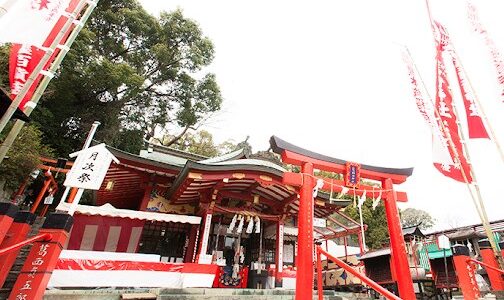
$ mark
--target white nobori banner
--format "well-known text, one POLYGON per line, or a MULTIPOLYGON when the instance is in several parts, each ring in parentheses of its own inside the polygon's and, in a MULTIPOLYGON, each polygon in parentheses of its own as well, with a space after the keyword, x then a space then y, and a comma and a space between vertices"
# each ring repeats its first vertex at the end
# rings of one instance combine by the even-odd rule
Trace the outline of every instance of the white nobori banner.
POLYGON ((70 0, 0 0, 0 11, 4 13, 0 17, 0 42, 5 42, 31 45, 41 47, 55 26, 58 20, 69 6, 70 0))
POLYGON ((100 144, 71 154, 70 157, 78 156, 77 157, 70 171, 67 175, 64 185, 68 187, 74 187, 84 189, 98 190, 102 183, 112 160, 117 163, 120 162, 106 149, 105 144, 100 144))

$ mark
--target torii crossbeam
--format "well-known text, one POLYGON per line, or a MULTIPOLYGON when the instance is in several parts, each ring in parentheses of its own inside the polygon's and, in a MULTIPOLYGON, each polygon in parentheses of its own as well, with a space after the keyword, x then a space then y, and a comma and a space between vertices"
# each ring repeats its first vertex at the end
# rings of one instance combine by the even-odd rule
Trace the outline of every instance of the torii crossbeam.
MULTIPOLYGON (((393 263, 393 272, 397 273, 399 294, 402 299, 415 299, 415 295, 405 247, 399 215, 396 203, 398 199, 398 193, 394 189, 393 184, 403 183, 413 173, 413 168, 398 169, 356 164, 310 151, 291 144, 273 135, 270 139, 271 150, 276 153, 281 155, 283 162, 301 167, 301 173, 294 173, 286 172, 283 179, 285 184, 299 187, 300 201, 298 219, 298 246, 296 284, 296 300, 312 299, 313 293, 314 271, 313 259, 314 255, 313 232, 313 191, 316 181, 313 172, 314 168, 321 170, 342 174, 346 177, 352 171, 352 180, 344 182, 347 187, 350 183, 354 187, 358 187, 360 178, 376 180, 381 182, 389 232, 393 263)), ((407 201, 406 193, 401 193, 401 201, 407 201)), ((369 189, 365 187, 360 191, 369 189)), ((355 188, 354 193, 358 193, 355 188)), ((328 187, 324 185, 323 189, 328 187)))

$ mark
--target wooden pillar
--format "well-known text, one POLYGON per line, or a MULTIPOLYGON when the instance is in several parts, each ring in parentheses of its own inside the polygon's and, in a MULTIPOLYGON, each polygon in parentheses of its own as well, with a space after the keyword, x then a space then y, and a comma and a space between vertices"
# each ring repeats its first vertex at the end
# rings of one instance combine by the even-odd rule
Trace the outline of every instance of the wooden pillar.
POLYGON ((364 249, 363 241, 362 236, 361 234, 357 234, 358 238, 358 240, 360 251, 360 253, 361 257, 364 253, 365 252, 364 249))
POLYGON ((148 205, 150 199, 151 193, 154 187, 154 184, 151 182, 149 182, 146 187, 144 193, 142 200, 139 207, 139 211, 145 211, 148 205))
POLYGON ((186 251, 184 259, 185 264, 186 263, 193 263, 195 255, 197 242, 197 238, 199 229, 197 225, 191 225, 191 228, 189 234, 189 242, 186 251))
POLYGON ((0 244, 1 244, 10 228, 14 220, 14 218, 19 209, 16 205, 9 203, 0 202, 0 244))
POLYGON ((476 279, 475 274, 474 268, 467 263, 467 260, 470 259, 469 250, 466 246, 460 245, 456 245, 452 247, 453 251, 453 260, 455 271, 457 275, 459 288, 462 290, 463 296, 465 300, 476 300, 480 298, 480 293, 476 279))
POLYGON ((283 220, 279 220, 277 223, 276 238, 276 262, 275 283, 275 287, 282 287, 283 285, 283 256, 284 234, 284 224, 283 220))
POLYGON ((29 299, 42 299, 51 275, 56 265, 62 249, 68 239, 70 230, 73 223, 73 217, 67 214, 51 214, 44 223, 39 233, 49 233, 53 236, 51 241, 40 241, 33 243, 33 245, 8 299, 10 300, 29 299))
MULTIPOLYGON (((487 241, 483 241, 479 243, 480 252, 482 259, 484 263, 496 268, 500 270, 500 267, 489 242, 487 241)), ((504 282, 501 273, 486 267, 484 267, 488 275, 491 284, 492 290, 497 291, 504 291, 504 282)))
MULTIPOLYGON (((2 249, 13 245, 23 241, 26 239, 28 234, 35 219, 35 215, 27 211, 18 211, 14 217, 14 221, 11 226, 4 240, 0 245, 2 249)), ((17 249, 19 250, 12 251, 0 257, 0 287, 3 285, 21 249, 17 249)))
POLYGON ((393 188, 393 184, 391 179, 386 179, 381 183, 384 190, 390 190, 386 193, 385 206, 386 214, 390 238, 391 255, 396 273, 397 277, 397 283, 399 292, 399 296, 403 299, 416 299, 415 293, 413 287, 412 277, 410 271, 402 229, 399 214, 396 203, 397 199, 397 195, 393 188))
POLYGON ((31 213, 35 213, 48 188, 51 183, 51 179, 50 177, 46 177, 43 186, 33 204, 30 210, 31 213))
POLYGON ((296 285, 296 289, 295 300, 301 300, 312 299, 313 295, 314 271, 313 259, 314 255, 313 230, 313 207, 314 203, 313 198, 313 189, 315 184, 313 176, 313 165, 310 163, 305 163, 302 165, 303 181, 300 190, 300 194, 298 220, 298 253, 297 262, 296 285))
MULTIPOLYGON (((347 236, 345 236, 343 237, 344 241, 344 247, 345 257, 345 261, 348 262, 348 243, 347 236)), ((329 252, 329 250, 326 251, 329 252)))
POLYGON ((11 199, 14 204, 18 205, 21 203, 17 203, 17 198, 23 194, 29 181, 31 176, 29 176, 29 177, 25 179, 14 195, 12 197, 12 199, 11 199))
POLYGON ((69 194, 68 198, 67 203, 73 203, 74 200, 78 190, 78 188, 72 187, 69 193, 69 194))

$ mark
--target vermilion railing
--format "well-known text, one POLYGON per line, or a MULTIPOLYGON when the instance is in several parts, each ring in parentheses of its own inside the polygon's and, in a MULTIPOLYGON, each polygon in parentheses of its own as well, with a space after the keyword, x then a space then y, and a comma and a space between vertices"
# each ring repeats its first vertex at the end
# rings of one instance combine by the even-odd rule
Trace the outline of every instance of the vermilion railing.
POLYGON ((377 283, 366 276, 357 271, 353 268, 341 260, 331 255, 327 252, 323 250, 320 246, 316 246, 317 262, 317 278, 318 300, 323 300, 322 275, 321 253, 329 259, 334 262, 339 266, 349 273, 360 279, 364 283, 383 296, 387 299, 396 300, 402 300, 400 298, 386 289, 381 286, 377 283))
POLYGON ((504 270, 502 270, 487 264, 474 259, 468 259, 467 261, 468 265, 469 263, 473 263, 478 264, 485 267, 498 272, 504 274, 504 270))
POLYGON ((12 251, 16 250, 34 242, 39 241, 50 241, 52 238, 52 234, 46 233, 42 234, 40 234, 27 239, 27 240, 18 243, 2 249, 0 249, 0 256, 12 251))

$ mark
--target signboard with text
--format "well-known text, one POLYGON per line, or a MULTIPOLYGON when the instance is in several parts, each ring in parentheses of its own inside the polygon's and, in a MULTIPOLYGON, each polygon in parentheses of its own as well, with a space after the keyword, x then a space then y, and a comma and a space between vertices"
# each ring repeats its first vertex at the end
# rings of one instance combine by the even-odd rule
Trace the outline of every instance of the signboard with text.
POLYGON ((345 184, 347 187, 356 188, 359 186, 360 178, 360 164, 351 162, 347 162, 346 165, 345 180, 345 184))

